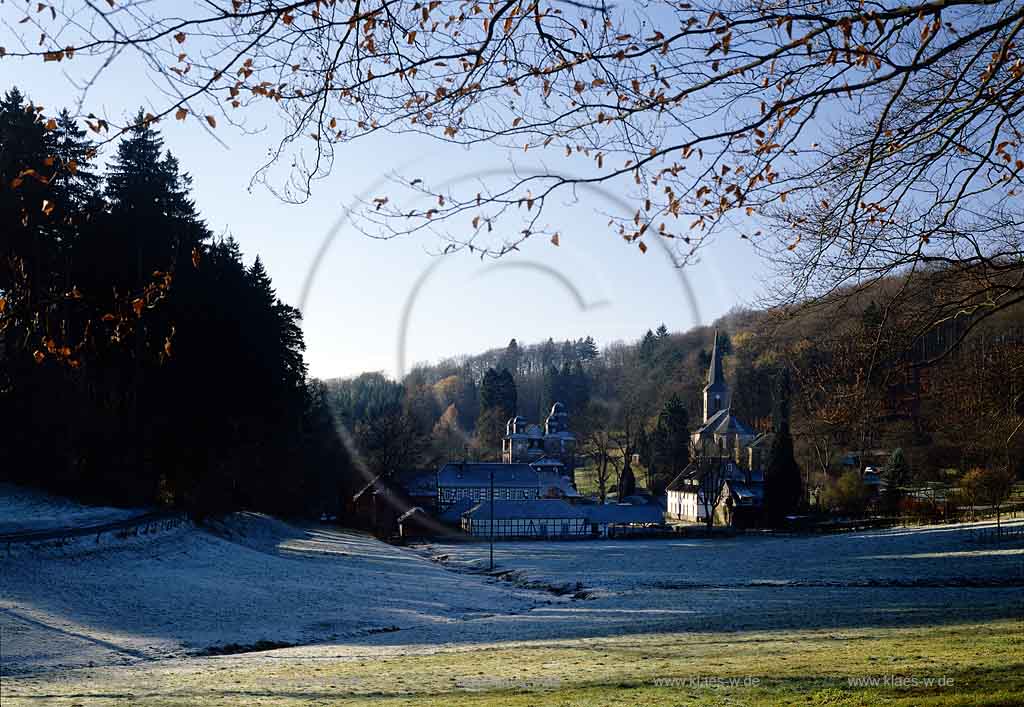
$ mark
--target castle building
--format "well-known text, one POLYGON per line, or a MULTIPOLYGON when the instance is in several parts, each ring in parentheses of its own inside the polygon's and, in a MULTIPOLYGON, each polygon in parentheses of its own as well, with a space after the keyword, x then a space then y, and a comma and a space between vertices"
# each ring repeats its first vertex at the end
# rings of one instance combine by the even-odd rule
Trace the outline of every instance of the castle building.
POLYGON ((502 446, 502 459, 505 464, 525 463, 539 469, 574 477, 576 438, 569 428, 568 414, 562 402, 554 402, 543 430, 538 424, 528 423, 523 416, 515 416, 509 420, 502 446))

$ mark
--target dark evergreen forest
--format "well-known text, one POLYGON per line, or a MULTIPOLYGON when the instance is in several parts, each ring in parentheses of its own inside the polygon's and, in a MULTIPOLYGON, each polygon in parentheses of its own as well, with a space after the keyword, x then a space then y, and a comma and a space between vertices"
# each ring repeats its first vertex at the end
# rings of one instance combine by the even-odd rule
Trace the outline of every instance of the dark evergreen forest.
POLYGON ((258 256, 248 268, 234 239, 213 237, 191 197, 191 179, 164 145, 158 129, 139 114, 139 126, 121 139, 103 170, 97 166, 97 149, 65 111, 51 118, 16 89, 7 93, 0 106, 0 402, 0 476, 80 497, 125 504, 161 502, 201 514, 242 507, 289 514, 318 512, 338 507, 348 479, 349 463, 326 406, 324 386, 307 376, 299 311, 278 299, 267 271, 258 256))

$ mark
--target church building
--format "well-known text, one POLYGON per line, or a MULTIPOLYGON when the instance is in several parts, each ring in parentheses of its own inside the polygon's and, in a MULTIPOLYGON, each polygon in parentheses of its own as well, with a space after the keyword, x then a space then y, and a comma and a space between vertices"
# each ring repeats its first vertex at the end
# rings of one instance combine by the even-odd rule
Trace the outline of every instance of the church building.
POLYGON ((716 330, 707 379, 707 383, 703 390, 703 423, 692 435, 692 445, 698 452, 706 454, 731 455, 735 449, 746 447, 755 439, 757 433, 731 413, 731 391, 724 379, 724 372, 722 364, 723 347, 720 343, 718 331, 716 330))
POLYGON ((764 471, 766 436, 758 436, 749 426, 731 413, 731 391, 725 381, 722 363, 723 347, 716 330, 703 398, 703 421, 691 437, 694 459, 667 487, 667 518, 682 522, 706 522, 710 510, 718 523, 728 525, 750 525, 757 523, 763 503, 764 471))

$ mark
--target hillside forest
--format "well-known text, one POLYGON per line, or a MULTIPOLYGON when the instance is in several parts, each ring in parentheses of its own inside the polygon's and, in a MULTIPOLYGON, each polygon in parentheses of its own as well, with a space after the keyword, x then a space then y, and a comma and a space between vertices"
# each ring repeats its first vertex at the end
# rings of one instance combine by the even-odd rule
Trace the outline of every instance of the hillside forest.
MULTIPOLYGON (((902 282, 897 274, 798 308, 737 309, 709 325, 678 333, 638 319, 636 341, 598 343, 591 337, 525 343, 514 339, 491 350, 415 366, 401 381, 371 372, 349 379, 315 380, 306 371, 300 313, 277 296, 269 273, 258 256, 247 265, 235 239, 210 233, 191 197, 190 176, 165 147, 157 126, 142 114, 100 164, 97 147, 66 113, 50 115, 14 88, 0 102, 0 425, 0 478, 40 485, 75 496, 119 503, 163 503, 201 515, 239 507, 306 516, 338 511, 353 491, 374 475, 435 466, 454 458, 498 459, 506 421, 516 413, 541 424, 554 401, 565 403, 576 435, 585 490, 608 498, 624 483, 658 493, 687 464, 689 432, 701 423, 701 401, 714 333, 719 332, 734 413, 757 431, 788 430, 806 505, 823 504, 842 483, 844 471, 871 463, 898 475, 894 484, 955 483, 982 468, 1018 471, 1024 458, 1024 434, 1018 434, 1024 377, 1024 338, 1019 307, 1006 307, 982 320, 967 313, 936 325, 923 334, 887 307, 902 282)), ((946 286, 965 273, 936 271, 946 286)))

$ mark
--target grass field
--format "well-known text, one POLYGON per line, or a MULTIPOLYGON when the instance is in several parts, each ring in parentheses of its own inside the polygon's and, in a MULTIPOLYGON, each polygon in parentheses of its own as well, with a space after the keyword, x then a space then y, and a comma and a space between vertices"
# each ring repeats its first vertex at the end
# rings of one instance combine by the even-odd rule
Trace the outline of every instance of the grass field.
MULTIPOLYGON (((589 462, 574 471, 577 489, 581 494, 594 496, 598 495, 597 471, 596 465, 589 462)), ((646 492, 647 471, 644 466, 637 464, 632 466, 636 481, 638 493, 646 492)), ((618 480, 618 474, 610 464, 607 486, 608 495, 612 497, 616 496, 616 487, 618 480)), ((621 457, 621 453, 613 451, 613 456, 621 457)))
POLYGON ((495 572, 489 573, 490 549, 486 544, 437 541, 408 547, 393 547, 363 534, 320 526, 300 527, 255 514, 237 514, 210 528, 186 527, 135 542, 28 548, 0 557, 0 705, 50 705, 92 707, 227 705, 450 705, 566 707, 724 705, 1024 705, 1024 537, 1016 533, 998 542, 986 541, 992 522, 875 530, 830 535, 499 543, 494 550, 495 572))
POLYGON ((472 705, 482 707, 548 705, 567 707, 721 705, 821 705, 838 706, 911 705, 1021 705, 1024 697, 1024 624, 1019 619, 938 627, 878 628, 823 631, 659 634, 563 642, 541 642, 443 650, 423 648, 421 654, 391 655, 321 646, 169 664, 149 663, 121 669, 81 669, 56 676, 4 680, 2 704, 186 706, 191 705, 472 705), (867 687, 850 684, 850 679, 865 679, 897 683, 867 687))

